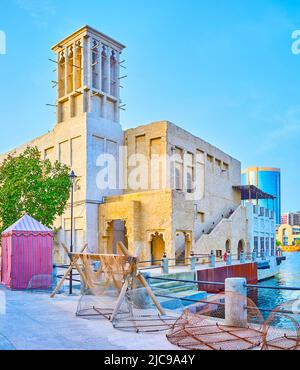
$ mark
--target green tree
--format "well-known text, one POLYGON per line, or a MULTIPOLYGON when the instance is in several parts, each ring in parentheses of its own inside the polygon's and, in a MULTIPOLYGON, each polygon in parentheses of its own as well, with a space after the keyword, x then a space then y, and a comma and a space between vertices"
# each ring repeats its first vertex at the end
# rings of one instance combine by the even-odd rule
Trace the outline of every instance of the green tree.
POLYGON ((279 247, 283 244, 278 240, 276 240, 276 246, 279 247))
POLYGON ((50 161, 41 159, 41 154, 36 147, 28 147, 24 152, 18 155, 9 155, 0 166, 0 217, 1 223, 0 228, 1 232, 15 222, 26 213, 39 221, 45 225, 51 228, 56 217, 63 214, 69 197, 70 181, 68 176, 69 168, 65 165, 56 162, 52 165, 50 161))

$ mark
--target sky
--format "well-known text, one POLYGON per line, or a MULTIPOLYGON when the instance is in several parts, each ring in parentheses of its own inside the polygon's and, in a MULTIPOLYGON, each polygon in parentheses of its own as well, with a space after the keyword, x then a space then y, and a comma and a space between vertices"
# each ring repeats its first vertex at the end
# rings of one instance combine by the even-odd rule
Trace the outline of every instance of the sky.
POLYGON ((0 0, 0 30, 6 34, 6 55, 0 55, 0 125, 1 129, 0 152, 4 152, 52 129, 55 123, 55 111, 45 104, 55 104, 56 92, 52 87, 51 80, 55 79, 54 66, 47 58, 53 58, 51 47, 66 36, 82 26, 87 24, 116 39, 127 46, 123 56, 126 61, 128 78, 123 83, 122 100, 127 106, 121 117, 124 129, 159 120, 169 120, 225 151, 242 162, 242 167, 255 166, 279 167, 282 171, 282 211, 300 211, 299 175, 300 115, 300 55, 292 53, 292 33, 300 28, 300 0, 173 0, 38 0, 0 0))

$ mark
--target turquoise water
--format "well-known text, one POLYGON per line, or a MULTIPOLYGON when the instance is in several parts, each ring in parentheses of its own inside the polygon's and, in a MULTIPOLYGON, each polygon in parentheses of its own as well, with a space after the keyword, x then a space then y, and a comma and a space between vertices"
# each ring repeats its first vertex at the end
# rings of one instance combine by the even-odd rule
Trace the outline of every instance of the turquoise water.
MULTIPOLYGON (((283 261, 280 267, 280 271, 278 275, 273 278, 259 283, 260 286, 288 287, 300 287, 300 252, 295 253, 285 253, 286 261, 283 261)), ((297 299, 300 295, 300 291, 287 291, 281 290, 277 291, 260 289, 259 291, 258 302, 260 307, 274 308, 285 301, 293 299, 297 299)))
MULTIPOLYGON (((283 261, 281 265, 279 274, 273 278, 259 283, 260 286, 289 287, 300 287, 300 252, 295 253, 285 253, 286 261, 283 261)), ((300 299, 300 291, 271 290, 263 289, 257 289, 257 306, 261 308, 265 308, 273 310, 280 305, 280 309, 299 311, 300 309, 300 301, 289 305, 287 302, 300 299)), ((276 317, 276 325, 281 326, 287 326, 288 318, 278 314, 276 317)), ((300 315, 292 315, 293 319, 297 321, 300 325, 300 315)), ((262 313, 266 319, 269 313, 262 313)))

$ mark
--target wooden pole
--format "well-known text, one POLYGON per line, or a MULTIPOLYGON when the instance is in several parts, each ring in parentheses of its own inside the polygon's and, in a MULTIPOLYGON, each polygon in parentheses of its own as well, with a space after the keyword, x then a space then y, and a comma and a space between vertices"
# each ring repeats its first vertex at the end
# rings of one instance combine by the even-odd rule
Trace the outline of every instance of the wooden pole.
POLYGON ((120 309, 126 294, 129 284, 128 279, 126 279, 121 291, 121 292, 118 298, 115 308, 111 317, 111 322, 113 322, 117 315, 119 310, 120 309))
MULTIPOLYGON (((71 272, 74 267, 77 266, 77 260, 73 261, 73 257, 63 242, 61 245, 67 254, 70 260, 70 265, 60 282, 57 285, 55 289, 50 296, 52 298, 54 298, 57 293, 60 289, 67 277, 71 272)), ((87 244, 85 244, 85 245, 80 252, 81 253, 87 248, 87 244)), ((81 271, 76 267, 81 277, 81 271)))
POLYGON ((139 275, 138 273, 137 278, 144 287, 146 290, 148 294, 152 300, 159 311, 161 315, 165 315, 165 311, 164 310, 161 306, 159 302, 155 296, 151 288, 148 284, 144 277, 140 273, 139 275))

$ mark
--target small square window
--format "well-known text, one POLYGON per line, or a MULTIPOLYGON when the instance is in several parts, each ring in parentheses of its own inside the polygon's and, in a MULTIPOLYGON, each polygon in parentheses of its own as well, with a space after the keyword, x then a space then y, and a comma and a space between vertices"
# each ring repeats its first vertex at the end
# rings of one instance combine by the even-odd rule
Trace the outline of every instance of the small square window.
POLYGON ((197 150, 196 153, 196 159, 197 163, 203 163, 204 165, 205 161, 205 153, 201 150, 197 150))
POLYGON ((213 163, 213 158, 214 160, 213 156, 212 156, 208 154, 207 157, 208 162, 213 163))
POLYGON ((216 165, 219 167, 221 167, 221 160, 217 159, 215 159, 216 165))
POLYGON ((203 223, 205 222, 205 213, 201 212, 197 212, 197 217, 200 222, 203 223))

